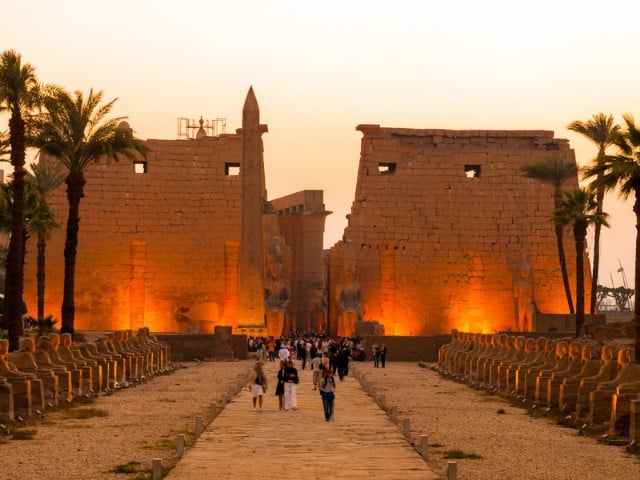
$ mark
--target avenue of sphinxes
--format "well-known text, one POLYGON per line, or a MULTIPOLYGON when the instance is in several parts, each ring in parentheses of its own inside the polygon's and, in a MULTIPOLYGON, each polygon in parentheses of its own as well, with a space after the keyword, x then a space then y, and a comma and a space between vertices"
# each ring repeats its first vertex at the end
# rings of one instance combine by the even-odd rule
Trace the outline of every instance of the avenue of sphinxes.
MULTIPOLYGON (((193 135, 175 140, 148 139, 150 153, 146 159, 95 164, 86 170, 85 196, 80 206, 80 225, 75 280, 75 328, 81 330, 138 329, 144 325, 157 332, 211 333, 216 326, 231 326, 234 333, 280 334, 292 329, 325 329, 331 333, 350 334, 359 321, 379 322, 387 335, 427 335, 456 329, 477 331, 532 330, 535 313, 567 313, 551 217, 552 187, 522 176, 521 167, 556 157, 575 164, 574 153, 567 140, 556 139, 551 131, 480 131, 420 130, 363 125, 356 127, 363 134, 355 195, 342 241, 323 251, 324 222, 327 215, 321 190, 302 190, 278 199, 267 198, 262 139, 268 128, 260 122, 258 102, 251 88, 244 106, 242 128, 233 133, 219 133, 200 125, 193 135)), ((58 317, 62 300, 64 228, 54 232, 47 246, 45 311, 58 317)), ((30 312, 36 310, 35 239, 27 244, 24 297, 30 312)), ((65 225, 68 210, 64 185, 52 194, 49 202, 60 224, 65 225)), ((565 244, 570 279, 575 277, 575 248, 569 234, 565 244)), ((567 190, 578 186, 577 177, 565 186, 567 190)))

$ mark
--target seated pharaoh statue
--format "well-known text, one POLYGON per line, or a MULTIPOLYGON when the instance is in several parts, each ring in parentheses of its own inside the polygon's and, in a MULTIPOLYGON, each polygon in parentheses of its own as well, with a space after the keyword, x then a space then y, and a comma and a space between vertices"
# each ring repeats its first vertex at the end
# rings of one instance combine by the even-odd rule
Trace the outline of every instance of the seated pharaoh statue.
POLYGON ((16 371, 8 365, 8 360, 9 342, 5 339, 0 339, 0 377, 2 377, 12 386, 13 394, 13 405, 15 414, 26 417, 32 415, 33 410, 32 393, 32 386, 31 377, 16 371))
POLYGON ((20 349, 10 353, 8 357, 10 365, 22 372, 34 375, 42 381, 43 393, 45 402, 51 406, 58 406, 59 396, 59 378, 51 368, 39 367, 34 356, 35 348, 35 344, 33 340, 27 337, 22 340, 20 349))
POLYGON ((274 236, 268 249, 267 254, 266 276, 264 279, 264 302, 267 327, 267 331, 270 336, 279 337, 289 326, 285 325, 286 319, 286 313, 290 300, 290 289, 289 280, 283 277, 283 257, 280 246, 280 240, 278 236, 274 236))
POLYGON ((362 304, 362 297, 361 286, 356 276, 357 264, 357 260, 354 248, 352 242, 347 242, 345 254, 343 258, 343 270, 341 280, 336 286, 336 300, 338 315, 337 324, 337 336, 350 337, 355 334, 355 325, 360 319, 362 304))

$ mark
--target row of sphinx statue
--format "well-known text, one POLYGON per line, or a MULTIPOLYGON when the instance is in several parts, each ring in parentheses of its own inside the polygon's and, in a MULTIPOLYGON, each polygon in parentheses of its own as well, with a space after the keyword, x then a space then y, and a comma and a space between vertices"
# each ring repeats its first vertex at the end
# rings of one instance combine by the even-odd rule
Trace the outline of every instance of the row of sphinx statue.
POLYGON ((514 397, 534 408, 540 408, 547 412, 554 409, 570 417, 578 425, 601 425, 609 422, 609 435, 629 435, 630 400, 640 399, 640 365, 632 360, 632 348, 625 346, 615 346, 611 344, 599 344, 589 339, 551 339, 543 337, 531 338, 506 334, 485 334, 461 332, 453 332, 452 341, 439 350, 437 370, 441 373, 476 387, 514 397))
POLYGON ((149 334, 148 328, 143 327, 134 335, 131 329, 104 334, 94 342, 74 343, 71 335, 54 333, 33 338, 28 336, 22 340, 20 350, 9 353, 8 340, 0 340, 0 420, 12 422, 15 418, 41 414, 47 408, 57 407, 61 402, 71 402, 75 399, 110 393, 121 388, 146 381, 156 375, 171 370, 169 347, 149 334))

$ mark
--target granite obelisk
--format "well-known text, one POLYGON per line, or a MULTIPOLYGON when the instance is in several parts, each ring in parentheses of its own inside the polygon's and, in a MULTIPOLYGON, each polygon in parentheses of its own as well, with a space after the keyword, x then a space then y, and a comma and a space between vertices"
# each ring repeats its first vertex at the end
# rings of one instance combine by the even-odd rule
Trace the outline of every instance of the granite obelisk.
POLYGON ((264 279, 263 212, 266 193, 265 188, 261 134, 266 130, 261 127, 259 117, 259 108, 252 86, 248 92, 243 108, 242 131, 242 160, 240 172, 242 193, 241 198, 241 228, 239 270, 239 291, 238 320, 239 326, 264 326, 264 279))

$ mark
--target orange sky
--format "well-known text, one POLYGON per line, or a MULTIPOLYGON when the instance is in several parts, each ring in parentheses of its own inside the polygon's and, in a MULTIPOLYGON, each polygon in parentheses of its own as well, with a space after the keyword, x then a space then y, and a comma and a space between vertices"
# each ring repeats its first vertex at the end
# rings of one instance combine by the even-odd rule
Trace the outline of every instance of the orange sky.
MULTIPOLYGON (((570 140, 581 164, 592 158, 596 150, 565 128, 573 119, 587 120, 593 113, 634 114, 640 119, 640 64, 637 60, 637 21, 640 16, 640 2, 630 0, 539 2, 488 1, 328 1, 317 3, 298 1, 217 1, 165 2, 142 0, 111 0, 107 2, 21 0, 3 6, 2 50, 13 48, 36 68, 40 79, 74 90, 103 89, 107 99, 119 97, 116 114, 126 116, 141 138, 176 138, 177 117, 227 118, 229 132, 241 126, 241 110, 248 87, 253 84, 261 109, 261 121, 270 127, 264 138, 268 194, 273 198, 304 189, 323 189, 327 209, 334 212, 327 220, 325 247, 340 240, 354 193, 360 145, 356 124, 375 123, 390 127, 465 129, 545 129, 570 140)), ((603 264, 601 282, 610 285, 610 271, 616 285, 621 283, 617 260, 622 261, 629 283, 633 283, 634 220, 630 205, 608 199, 605 208, 611 215, 612 230, 603 233, 603 264)))

